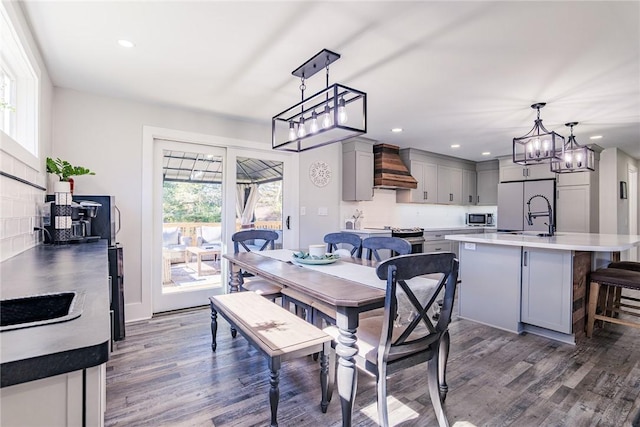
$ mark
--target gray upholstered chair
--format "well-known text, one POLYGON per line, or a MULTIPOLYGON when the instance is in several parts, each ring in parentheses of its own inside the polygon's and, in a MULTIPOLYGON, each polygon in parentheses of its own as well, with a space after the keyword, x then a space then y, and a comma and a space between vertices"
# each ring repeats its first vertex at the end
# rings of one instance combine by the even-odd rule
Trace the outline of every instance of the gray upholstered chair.
POLYGON ((186 236, 182 236, 181 229, 178 227, 165 227, 162 234, 163 256, 165 256, 169 259, 171 263, 181 262, 185 262, 186 247, 191 246, 191 238, 186 236))
MULTIPOLYGON (((376 376, 379 425, 388 426, 387 393, 387 377, 399 370, 426 362, 429 394, 440 426, 449 426, 442 404, 448 391, 445 374, 450 342, 448 327, 452 314, 458 271, 458 261, 453 253, 440 252, 397 256, 386 260, 377 267, 377 276, 387 282, 384 315, 361 319, 357 332, 357 342, 358 352, 355 357, 358 368, 376 376), (444 299, 437 322, 433 324, 428 312, 437 305, 438 298, 444 299), (431 280, 417 276, 438 274, 439 280, 431 280)), ((324 329, 334 337, 334 348, 339 332, 335 325, 324 329)))

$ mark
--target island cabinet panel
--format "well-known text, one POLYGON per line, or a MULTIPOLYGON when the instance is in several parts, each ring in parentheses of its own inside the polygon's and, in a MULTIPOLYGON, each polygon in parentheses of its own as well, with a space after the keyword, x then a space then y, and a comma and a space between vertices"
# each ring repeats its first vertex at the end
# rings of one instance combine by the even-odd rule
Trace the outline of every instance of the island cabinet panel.
POLYGON ((504 246, 474 243, 460 243, 460 271, 462 279, 459 292, 459 309, 460 317, 516 333, 521 333, 520 312, 521 290, 521 248, 513 246, 504 246))
POLYGON ((572 253, 568 251, 563 251, 524 247, 522 251, 522 291, 521 322, 567 334, 572 333, 572 253))

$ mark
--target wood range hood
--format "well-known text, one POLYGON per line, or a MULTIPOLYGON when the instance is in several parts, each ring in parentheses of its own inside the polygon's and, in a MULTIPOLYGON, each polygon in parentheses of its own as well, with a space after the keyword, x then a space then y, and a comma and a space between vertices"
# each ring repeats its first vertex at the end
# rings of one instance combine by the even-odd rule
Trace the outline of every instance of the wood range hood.
POLYGON ((417 189, 417 180, 412 176, 400 157, 398 146, 387 144, 377 144, 373 146, 374 158, 374 188, 391 189, 417 189))

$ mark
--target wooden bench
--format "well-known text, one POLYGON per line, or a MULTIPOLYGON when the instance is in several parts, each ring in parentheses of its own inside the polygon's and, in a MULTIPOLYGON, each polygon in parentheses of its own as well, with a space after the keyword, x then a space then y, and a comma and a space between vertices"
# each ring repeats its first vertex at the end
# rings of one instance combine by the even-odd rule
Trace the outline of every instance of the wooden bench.
POLYGON ((234 327, 258 350, 266 356, 270 372, 270 386, 269 397, 271 409, 271 427, 277 426, 277 410, 279 399, 279 370, 283 361, 316 353, 321 353, 321 369, 320 382, 322 395, 321 402, 321 412, 326 412, 331 396, 333 385, 333 366, 329 370, 329 354, 332 337, 316 327, 254 292, 236 292, 228 294, 210 297, 211 316, 212 350, 216 351, 217 315, 221 315, 234 327))

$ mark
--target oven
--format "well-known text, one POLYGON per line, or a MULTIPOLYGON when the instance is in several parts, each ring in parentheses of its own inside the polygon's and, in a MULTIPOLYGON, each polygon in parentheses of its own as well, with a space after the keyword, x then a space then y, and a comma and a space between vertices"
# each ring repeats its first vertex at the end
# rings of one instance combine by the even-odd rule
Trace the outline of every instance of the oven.
MULTIPOLYGON (((422 253, 425 240, 423 233, 424 233, 424 228, 415 227, 413 228, 392 228, 392 237, 397 237, 402 238, 408 241, 411 245, 411 253, 422 253)), ((393 255, 397 255, 395 252, 393 255)))

